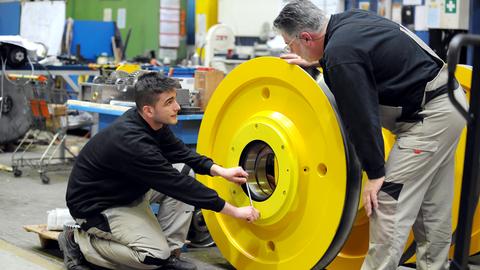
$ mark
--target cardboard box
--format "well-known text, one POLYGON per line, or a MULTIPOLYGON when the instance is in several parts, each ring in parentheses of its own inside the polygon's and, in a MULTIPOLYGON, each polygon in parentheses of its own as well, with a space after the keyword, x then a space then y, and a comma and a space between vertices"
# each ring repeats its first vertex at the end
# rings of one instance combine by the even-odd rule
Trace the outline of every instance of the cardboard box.
POLYGON ((67 118, 66 117, 67 106, 63 104, 48 104, 48 108, 50 115, 45 120, 46 129, 54 133, 61 129, 62 128, 66 127, 67 123, 66 122, 67 118))
POLYGON ((195 90, 199 91, 199 104, 203 111, 207 106, 211 96, 219 84, 225 76, 224 72, 211 68, 198 68, 195 72, 195 90))
POLYGON ((48 104, 50 114, 53 116, 62 116, 66 115, 67 106, 63 104, 48 104))

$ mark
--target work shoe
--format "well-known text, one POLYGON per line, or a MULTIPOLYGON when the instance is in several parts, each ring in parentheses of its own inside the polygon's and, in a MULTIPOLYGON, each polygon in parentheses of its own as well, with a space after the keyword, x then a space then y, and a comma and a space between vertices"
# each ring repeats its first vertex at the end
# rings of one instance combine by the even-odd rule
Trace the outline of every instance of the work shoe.
POLYGON ((74 241, 74 233, 73 229, 69 228, 60 233, 58 238, 59 248, 63 251, 64 261, 65 266, 67 270, 91 270, 91 268, 86 265, 86 261, 82 253, 81 253, 79 245, 74 241))
POLYGON ((172 251, 171 250, 171 255, 168 259, 166 263, 160 268, 158 269, 165 270, 196 270, 197 268, 194 264, 182 258, 181 257, 181 251, 180 249, 176 249, 172 251))
POLYGON ((178 257, 178 259, 175 255, 171 255, 168 259, 167 262, 159 269, 166 270, 196 270, 197 268, 193 263, 189 262, 178 257))

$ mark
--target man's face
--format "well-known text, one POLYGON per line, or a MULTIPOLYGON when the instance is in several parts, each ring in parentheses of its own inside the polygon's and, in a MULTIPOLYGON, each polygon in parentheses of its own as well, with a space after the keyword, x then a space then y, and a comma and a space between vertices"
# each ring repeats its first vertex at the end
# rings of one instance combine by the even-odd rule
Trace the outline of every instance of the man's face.
POLYGON ((283 36, 285 43, 289 49, 288 50, 292 53, 296 54, 302 58, 310 62, 317 61, 322 57, 323 53, 323 40, 321 45, 321 47, 313 43, 313 39, 306 39, 302 34, 297 37, 290 37, 284 33, 283 36))
POLYGON ((158 95, 158 100, 153 108, 152 113, 152 119, 154 123, 160 126, 167 125, 173 125, 177 123, 177 115, 180 110, 180 107, 176 100, 176 92, 173 88, 172 90, 162 93, 158 95))

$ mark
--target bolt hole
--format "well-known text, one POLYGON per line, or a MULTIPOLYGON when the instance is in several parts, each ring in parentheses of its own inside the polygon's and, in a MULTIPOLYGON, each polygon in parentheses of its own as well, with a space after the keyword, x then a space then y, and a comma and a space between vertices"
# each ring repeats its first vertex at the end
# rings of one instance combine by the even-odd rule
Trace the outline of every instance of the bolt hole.
POLYGON ((309 171, 309 166, 308 168, 307 166, 303 168, 304 173, 308 173, 309 171))
POLYGON ((268 249, 271 251, 275 251, 275 245, 272 241, 268 241, 267 244, 268 249))
POLYGON ((325 164, 321 163, 317 166, 317 170, 320 176, 325 176, 327 173, 327 166, 325 164))
POLYGON ((263 88, 262 92, 262 96, 264 99, 268 99, 270 96, 270 92, 269 88, 265 87, 266 88, 263 88))

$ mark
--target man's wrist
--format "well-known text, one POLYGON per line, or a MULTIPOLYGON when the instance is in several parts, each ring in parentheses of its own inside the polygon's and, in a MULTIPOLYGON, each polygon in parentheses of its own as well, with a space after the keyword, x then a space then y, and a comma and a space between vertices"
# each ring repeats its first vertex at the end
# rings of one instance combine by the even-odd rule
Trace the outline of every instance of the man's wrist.
POLYGON ((235 207, 234 207, 227 202, 225 202, 225 204, 223 208, 220 212, 220 213, 234 217, 236 217, 235 214, 235 207))
POLYGON ((210 170, 210 174, 213 176, 221 176, 222 174, 222 170, 224 169, 220 166, 216 164, 213 164, 210 170))

